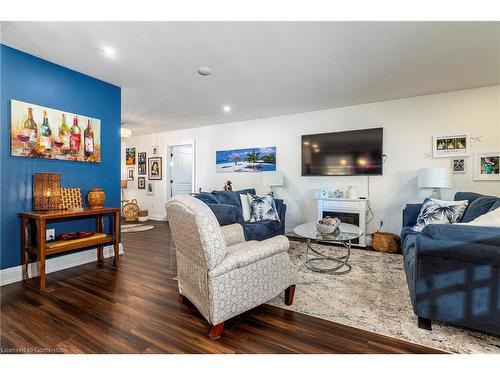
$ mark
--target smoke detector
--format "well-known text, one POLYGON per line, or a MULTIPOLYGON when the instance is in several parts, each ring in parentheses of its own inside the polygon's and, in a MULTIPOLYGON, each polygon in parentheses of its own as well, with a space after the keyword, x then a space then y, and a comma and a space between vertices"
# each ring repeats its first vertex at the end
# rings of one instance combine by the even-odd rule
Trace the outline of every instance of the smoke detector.
POLYGON ((212 68, 204 66, 205 67, 199 67, 198 69, 198 73, 202 76, 208 76, 212 74, 212 68))

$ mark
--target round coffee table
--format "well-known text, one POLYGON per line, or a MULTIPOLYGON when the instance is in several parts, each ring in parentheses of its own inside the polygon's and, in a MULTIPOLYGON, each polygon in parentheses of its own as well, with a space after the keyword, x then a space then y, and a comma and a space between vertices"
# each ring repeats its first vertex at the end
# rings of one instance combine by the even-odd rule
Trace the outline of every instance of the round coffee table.
POLYGON ((306 258, 305 265, 311 270, 317 272, 339 275, 347 273, 351 270, 351 266, 348 262, 350 256, 351 246, 351 241, 362 236, 363 232, 358 226, 345 223, 341 223, 337 229, 331 234, 322 234, 316 230, 316 223, 305 223, 294 228, 295 234, 306 239, 306 258), (346 253, 340 256, 328 256, 313 248, 311 244, 312 240, 329 243, 341 243, 346 249, 346 253), (329 268, 324 268, 314 264, 320 262, 332 262, 333 266, 329 268))

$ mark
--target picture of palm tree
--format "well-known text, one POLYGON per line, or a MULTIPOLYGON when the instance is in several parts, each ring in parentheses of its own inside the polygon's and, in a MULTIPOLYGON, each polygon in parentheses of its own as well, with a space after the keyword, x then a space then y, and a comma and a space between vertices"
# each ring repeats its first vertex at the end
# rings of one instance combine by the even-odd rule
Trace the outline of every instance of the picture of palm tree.
POLYGON ((272 171, 276 171, 276 147, 262 147, 260 148, 253 148, 217 151, 216 152, 216 168, 217 172, 249 172, 272 171))

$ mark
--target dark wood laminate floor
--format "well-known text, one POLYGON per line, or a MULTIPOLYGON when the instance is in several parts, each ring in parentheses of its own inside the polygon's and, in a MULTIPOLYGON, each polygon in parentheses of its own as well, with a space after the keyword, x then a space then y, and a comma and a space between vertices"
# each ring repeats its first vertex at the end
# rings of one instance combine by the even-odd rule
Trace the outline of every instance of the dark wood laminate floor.
POLYGON ((220 340, 214 342, 208 338, 208 324, 192 305, 178 303, 175 258, 171 248, 168 224, 160 222, 151 222, 156 227, 151 231, 123 234, 123 240, 125 255, 121 256, 119 268, 113 268, 111 259, 107 259, 103 266, 95 262, 47 275, 47 292, 42 292, 26 287, 21 283, 12 284, 1 288, 1 321, 0 346, 3 353, 12 352, 117 353, 436 353, 436 350, 267 305, 263 305, 229 321, 220 340))

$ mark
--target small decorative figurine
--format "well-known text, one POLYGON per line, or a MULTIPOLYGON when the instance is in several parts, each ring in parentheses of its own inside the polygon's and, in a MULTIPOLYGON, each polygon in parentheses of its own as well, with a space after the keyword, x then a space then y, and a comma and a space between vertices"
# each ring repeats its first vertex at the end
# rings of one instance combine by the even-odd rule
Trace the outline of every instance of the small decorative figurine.
POLYGON ((228 191, 232 191, 233 190, 232 187, 232 183, 231 181, 227 181, 224 186, 224 190, 228 191))

